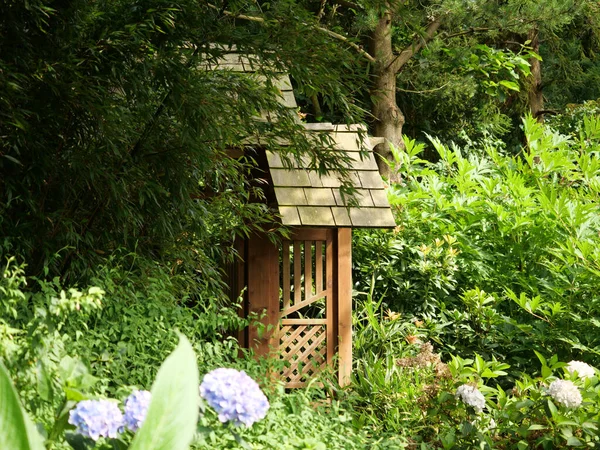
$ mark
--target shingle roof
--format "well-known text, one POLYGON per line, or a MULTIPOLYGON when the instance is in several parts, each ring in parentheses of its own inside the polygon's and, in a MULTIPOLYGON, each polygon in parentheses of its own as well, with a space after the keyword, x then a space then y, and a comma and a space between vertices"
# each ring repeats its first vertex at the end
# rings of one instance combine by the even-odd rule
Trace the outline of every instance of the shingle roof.
POLYGON ((309 169, 308 161, 293 162, 293 166, 286 168, 278 154, 267 150, 267 159, 280 214, 284 225, 295 226, 313 226, 366 227, 370 228, 395 226, 395 221, 388 202, 386 193, 367 135, 361 144, 358 125, 305 124, 308 133, 328 133, 334 143, 332 151, 342 152, 350 158, 349 171, 350 180, 356 189, 354 194, 343 199, 340 192, 341 176, 338 172, 330 172, 325 176, 309 169))
MULTIPOLYGON (((319 175, 316 171, 310 170, 308 161, 294 161, 291 167, 285 167, 279 154, 267 150, 267 158, 281 220, 283 225, 294 226, 328 226, 364 228, 395 228, 395 221, 388 202, 386 193, 365 128, 361 125, 336 125, 320 123, 314 124, 304 123, 307 133, 327 133, 334 143, 332 151, 338 151, 349 157, 351 162, 348 168, 350 179, 356 190, 352 197, 356 202, 342 196, 339 189, 342 183, 340 173, 330 172, 326 175, 319 175), (364 137, 361 142, 359 130, 364 137)), ((215 62, 205 64, 209 70, 228 70, 248 73, 260 77, 255 71, 259 63, 250 57, 233 53, 226 53, 215 62)), ((297 108, 296 102, 289 76, 282 73, 274 82, 281 92, 281 103, 290 108, 297 108)), ((264 119, 270 120, 268 112, 262 114, 264 119)))

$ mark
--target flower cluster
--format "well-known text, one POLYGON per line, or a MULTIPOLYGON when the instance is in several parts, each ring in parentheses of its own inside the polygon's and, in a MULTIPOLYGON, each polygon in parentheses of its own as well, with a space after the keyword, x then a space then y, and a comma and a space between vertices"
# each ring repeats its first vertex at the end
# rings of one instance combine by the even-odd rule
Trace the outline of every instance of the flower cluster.
POLYGON ((481 413, 485 407, 485 398, 481 392, 475 387, 467 384, 465 384, 458 387, 455 396, 456 398, 460 398, 462 402, 473 407, 477 413, 481 413))
POLYGON ((123 415, 116 402, 109 400, 85 400, 78 403, 74 409, 70 411, 68 423, 76 426, 76 432, 97 441, 101 437, 116 438, 118 434, 126 427, 133 431, 137 431, 145 419, 150 401, 151 393, 147 391, 135 391, 125 400, 125 415, 123 415))
POLYGON ((243 424, 249 427, 255 422, 265 417, 269 407, 269 402, 257 383, 244 372, 229 368, 218 368, 206 374, 200 386, 200 394, 217 413, 221 422, 231 421, 237 426, 243 424))
POLYGON ((565 368, 571 374, 576 372, 579 378, 584 379, 591 378, 595 376, 595 368, 584 362, 575 360, 569 362, 565 368))
POLYGON ((89 437, 95 441, 102 437, 116 438, 120 428, 124 425, 123 416, 117 404, 110 400, 85 400, 78 403, 75 409, 70 411, 68 422, 76 427, 76 432, 82 435, 89 437))
POLYGON ((572 381, 559 379, 552 382, 549 387, 548 390, 549 395, 557 402, 565 406, 566 407, 575 408, 581 405, 582 401, 582 395, 572 381))
POLYGON ((150 391, 140 390, 132 393, 125 401, 125 412, 124 419, 126 427, 135 432, 140 428, 146 416, 151 399, 151 395, 150 391))

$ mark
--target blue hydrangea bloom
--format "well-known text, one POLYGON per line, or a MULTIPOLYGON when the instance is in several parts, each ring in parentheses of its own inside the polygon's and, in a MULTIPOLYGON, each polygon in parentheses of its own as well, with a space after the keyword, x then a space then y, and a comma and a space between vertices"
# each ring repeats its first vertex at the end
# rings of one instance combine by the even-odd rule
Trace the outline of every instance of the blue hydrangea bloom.
POLYGON ((126 427, 135 432, 140 428, 146 417, 151 398, 151 392, 143 390, 139 390, 132 393, 125 401, 125 413, 124 418, 126 427))
POLYGON ((119 430, 124 425, 123 415, 115 402, 108 400, 85 400, 78 403, 76 407, 70 411, 68 423, 76 426, 76 432, 97 441, 101 437, 105 437, 116 438, 119 430))
POLYGON ((217 413, 220 421, 224 423, 230 421, 237 426, 243 424, 249 427, 255 422, 264 418, 269 408, 269 402, 257 383, 244 372, 229 368, 218 368, 206 374, 200 386, 200 394, 217 413))

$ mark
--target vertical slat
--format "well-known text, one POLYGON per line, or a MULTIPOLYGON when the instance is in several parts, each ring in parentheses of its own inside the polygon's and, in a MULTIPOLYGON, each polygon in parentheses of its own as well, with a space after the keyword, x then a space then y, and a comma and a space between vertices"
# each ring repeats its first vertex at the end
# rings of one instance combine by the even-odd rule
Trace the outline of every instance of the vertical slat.
POLYGON ((301 286, 302 267, 301 246, 301 241, 294 241, 294 253, 293 257, 294 261, 294 270, 293 274, 294 276, 294 303, 296 304, 302 301, 301 286))
POLYGON ((315 292, 321 292, 323 289, 323 262, 322 245, 323 245, 322 241, 315 241, 315 285, 316 289, 315 292))
POLYGON ((306 300, 312 296, 312 241, 305 241, 304 244, 304 299, 306 300))
POLYGON ((261 321, 268 332, 261 334, 256 326, 250 326, 248 334, 249 346, 255 349, 255 355, 260 356, 268 355, 272 347, 277 345, 280 303, 279 294, 279 248, 269 240, 263 233, 252 235, 248 238, 247 251, 247 281, 248 309, 250 313, 255 313, 259 316, 266 312, 261 321))
POLYGON ((339 342, 338 346, 339 364, 339 382, 341 386, 347 385, 350 381, 352 366, 352 273, 351 269, 352 265, 351 239, 352 231, 350 228, 341 228, 337 230, 337 278, 338 330, 339 342))
POLYGON ((290 290, 291 286, 290 273, 290 241, 283 241, 282 258, 282 269, 283 277, 282 281, 283 305, 283 309, 286 309, 290 307, 290 290))
POLYGON ((333 233, 332 229, 327 231, 326 250, 326 276, 325 283, 327 291, 326 298, 327 339, 327 364, 332 364, 335 346, 335 337, 334 332, 335 328, 334 324, 335 316, 333 312, 334 306, 334 296, 332 295, 334 283, 333 275, 334 259, 334 252, 333 233))

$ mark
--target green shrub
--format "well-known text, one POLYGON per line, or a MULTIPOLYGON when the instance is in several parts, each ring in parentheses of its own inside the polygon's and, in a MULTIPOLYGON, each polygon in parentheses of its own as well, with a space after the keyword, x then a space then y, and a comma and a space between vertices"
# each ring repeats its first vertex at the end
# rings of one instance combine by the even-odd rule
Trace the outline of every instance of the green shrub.
POLYGON ((392 232, 362 231, 355 234, 354 272, 358 290, 366 291, 372 274, 375 281, 374 296, 382 298, 387 307, 423 320, 431 338, 449 352, 479 352, 488 358, 494 356, 511 364, 516 369, 528 366, 532 347, 548 355, 556 354, 563 360, 578 358, 597 363, 600 349, 598 287, 600 280, 600 207, 597 200, 600 189, 600 118, 589 116, 582 124, 581 133, 571 137, 558 134, 529 117, 523 121, 527 144, 519 156, 505 156, 488 147, 484 155, 463 155, 457 147, 450 148, 432 138, 432 144, 439 155, 439 162, 430 163, 419 158, 423 145, 406 139, 406 152, 395 152, 402 181, 390 185, 389 198, 396 212, 398 227, 392 232))

